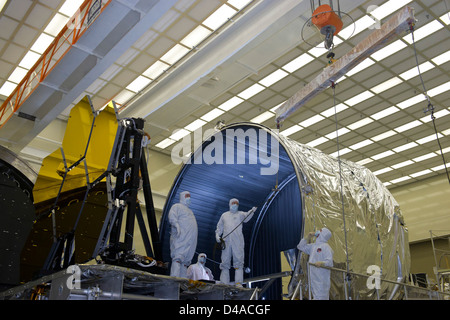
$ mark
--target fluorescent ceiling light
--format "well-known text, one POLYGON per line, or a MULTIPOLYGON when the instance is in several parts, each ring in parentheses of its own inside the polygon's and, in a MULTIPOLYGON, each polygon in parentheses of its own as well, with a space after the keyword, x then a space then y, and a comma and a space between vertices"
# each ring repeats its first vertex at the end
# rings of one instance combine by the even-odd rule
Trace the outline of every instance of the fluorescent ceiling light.
POLYGON ((28 70, 20 67, 16 67, 16 68, 10 76, 9 75, 8 81, 19 84, 28 72, 28 70))
POLYGON ((143 75, 149 78, 154 79, 155 79, 160 75, 171 66, 167 64, 160 61, 157 61, 144 72, 143 71, 143 75))
POLYGON ((374 120, 370 118, 366 118, 347 126, 350 130, 355 130, 359 128, 369 124, 373 122, 374 122, 374 120))
POLYGON ((447 25, 449 25, 450 23, 450 12, 448 12, 446 13, 439 18, 442 21, 447 25))
POLYGON ((293 125, 293 126, 281 132, 280 134, 287 137, 288 136, 293 134, 301 130, 303 130, 301 129, 303 128, 298 125, 293 125))
POLYGON ((371 118, 378 120, 383 118, 387 116, 389 116, 399 111, 400 111, 400 109, 394 106, 392 106, 379 112, 375 114, 371 115, 371 118))
MULTIPOLYGON (((413 78, 419 75, 419 72, 416 66, 405 72, 399 75, 405 81, 413 78)), ((429 70, 434 68, 434 65, 428 61, 427 61, 419 65, 420 71, 421 75, 422 74, 429 70)))
POLYGON ((380 20, 393 13, 407 4, 413 1, 411 0, 391 0, 378 7, 374 10, 369 13, 379 20, 380 20))
POLYGON ((417 120, 410 122, 396 128, 394 130, 398 132, 399 133, 406 131, 421 125, 422 123, 421 121, 417 120))
POLYGON ((411 174, 409 175, 414 178, 430 173, 431 173, 433 172, 429 169, 427 169, 425 170, 411 174))
POLYGON ((394 154, 395 153, 391 150, 390 150, 383 152, 370 157, 374 160, 378 160, 389 156, 394 154))
POLYGON ((402 177, 397 179, 395 179, 389 182, 392 184, 394 184, 398 183, 411 179, 411 177, 407 176, 402 177))
POLYGON ((316 116, 310 117, 310 118, 299 123, 300 126, 304 128, 306 128, 325 119, 323 116, 319 115, 314 115, 316 116))
POLYGON ((385 168, 378 170, 374 172, 372 173, 377 176, 385 173, 388 172, 392 171, 393 169, 389 167, 385 168))
POLYGON ((376 142, 380 141, 387 138, 397 134, 397 132, 391 130, 376 136, 372 138, 371 139, 376 142))
POLYGON ((169 139, 166 139, 157 144, 156 147, 161 148, 159 149, 164 149, 176 142, 177 141, 172 140, 168 138, 169 139))
POLYGON ((202 116, 201 119, 207 122, 211 121, 215 119, 224 113, 226 113, 225 112, 219 109, 215 109, 202 116))
POLYGON ((397 52, 406 47, 407 47, 407 43, 406 45, 402 40, 398 40, 392 43, 393 44, 388 45, 382 49, 379 50, 371 55, 371 57, 377 61, 380 61, 397 52))
POLYGON ((59 12, 67 16, 71 17, 75 14, 82 4, 83 4, 84 0, 66 0, 65 2, 60 9, 59 12))
POLYGON ((339 157, 343 155, 353 151, 354 150, 352 150, 348 148, 343 148, 345 149, 342 149, 331 154, 332 157, 336 157, 335 158, 339 156, 339 157))
POLYGON ((392 88, 403 82, 400 78, 396 77, 394 77, 390 79, 370 89, 373 92, 377 94, 381 94, 380 93, 392 88))
POLYGON ((54 39, 55 38, 44 33, 42 33, 32 46, 30 50, 34 51, 40 54, 43 54, 53 41, 54 39))
POLYGON ((319 145, 328 141, 329 141, 328 139, 324 137, 320 137, 320 138, 314 140, 306 144, 307 145, 311 147, 315 147, 319 145))
POLYGON ((369 158, 365 159, 364 159, 357 162, 356 163, 363 166, 363 165, 367 164, 371 162, 373 162, 373 160, 369 158))
POLYGON ((430 90, 428 90, 428 95, 431 97, 433 97, 450 90, 450 81, 449 81, 434 88, 430 90))
POLYGON ((444 164, 431 168, 432 171, 435 171, 444 170, 446 166, 448 168, 450 167, 450 163, 446 163, 444 166, 444 164))
POLYGON ((127 89, 134 92, 138 92, 140 91, 148 85, 152 80, 148 78, 143 76, 138 76, 140 77, 136 78, 133 82, 129 84, 126 88, 127 89))
POLYGON ((124 90, 119 93, 119 94, 114 97, 113 101, 119 104, 123 104, 133 97, 135 94, 136 93, 125 89, 124 90))
POLYGON ((274 113, 270 112, 271 111, 267 111, 262 114, 250 120, 250 122, 258 123, 260 124, 275 116, 274 113))
POLYGON ((0 0, 0 12, 1 12, 3 8, 8 0, 0 0))
POLYGON ((328 109, 322 112, 321 115, 327 118, 333 116, 338 113, 344 110, 348 109, 348 106, 343 103, 341 103, 328 109))
POLYGON ((340 137, 349 132, 351 131, 345 127, 340 129, 336 132, 337 131, 334 131, 330 133, 325 136, 326 138, 331 140, 332 139, 336 139, 334 138, 340 137))
POLYGON ((362 102, 374 96, 374 93, 373 93, 369 91, 365 91, 345 101, 344 103, 350 106, 353 106, 362 102))
POLYGON ((319 57, 329 51, 322 45, 324 44, 320 44, 315 47, 309 50, 308 53, 312 55, 317 58, 318 57, 319 57))
POLYGON ((286 101, 283 102, 270 109, 270 111, 276 113, 277 109, 281 107, 286 101))
MULTIPOLYGON (((414 41, 416 42, 424 38, 441 29, 445 27, 438 20, 434 20, 429 23, 425 25, 418 29, 414 30, 414 41)), ((412 35, 408 33, 408 35, 402 38, 410 44, 414 43, 413 42, 412 35)))
POLYGON ((375 20, 367 15, 366 15, 358 19, 354 24, 350 24, 350 25, 339 32, 339 37, 343 38, 343 39, 347 40, 351 37, 353 37, 363 31, 374 25, 376 22, 375 20))
POLYGON ((228 3, 234 7, 240 10, 241 9, 253 0, 229 0, 228 3))
POLYGON ((313 57, 307 53, 305 53, 283 66, 282 68, 287 71, 291 73, 292 73, 297 70, 304 66, 315 59, 313 57))
POLYGON ((435 64, 440 65, 449 61, 450 61, 450 50, 446 52, 445 52, 442 54, 432 59, 431 59, 435 64))
POLYGON ((417 146, 418 146, 418 144, 414 142, 413 142, 397 147, 392 150, 397 153, 413 148, 417 146))
POLYGON ((393 165, 392 168, 397 169, 399 169, 410 165, 411 164, 415 163, 414 162, 410 160, 406 160, 408 161, 404 161, 393 165))
POLYGON ((238 94, 239 97, 243 99, 248 99, 252 97, 265 89, 265 87, 261 86, 261 85, 257 83, 238 94))
POLYGON ((44 32, 56 37, 66 24, 69 20, 70 18, 64 16, 58 13, 53 17, 51 21, 44 30, 44 32))
POLYGON ((219 106, 217 107, 225 111, 228 111, 235 107, 244 101, 244 100, 238 97, 233 97, 227 101, 223 103, 219 106))
POLYGON ((170 139, 177 141, 181 140, 184 137, 190 134, 191 132, 185 129, 179 129, 175 131, 169 138, 170 139))
POLYGON ((436 154, 434 153, 429 153, 415 158, 413 159, 411 159, 415 162, 420 162, 431 158, 436 156, 436 154))
POLYGON ((31 69, 39 59, 42 56, 38 54, 31 51, 28 51, 24 58, 22 60, 19 64, 20 67, 27 69, 31 69))
POLYGON ((12 82, 6 81, 0 89, 0 94, 5 96, 9 96, 15 89, 18 86, 12 82))
POLYGON ((168 63, 169 64, 173 64, 175 63, 189 52, 189 49, 181 45, 177 44, 165 54, 161 58, 161 60, 168 63))
POLYGON ((401 109, 405 109, 409 107, 425 100, 426 100, 425 96, 423 94, 419 94, 402 102, 397 104, 397 106, 401 109))
POLYGON ((210 30, 200 25, 198 27, 194 29, 191 33, 182 40, 179 42, 186 46, 192 48, 196 46, 207 37, 212 33, 210 30))
POLYGON ((206 122, 200 119, 197 119, 190 124, 185 127, 186 130, 188 130, 192 132, 198 129, 204 125, 206 124, 206 122))
POLYGON ((351 70, 346 74, 349 78, 350 77, 359 72, 375 64, 375 61, 370 58, 366 58, 366 59, 351 70))
MULTIPOLYGON (((447 115, 450 114, 450 111, 446 110, 448 109, 444 109, 434 113, 433 116, 438 119, 447 115)), ((432 119, 430 115, 428 115, 424 117, 419 120, 423 122, 426 123, 427 123, 431 121, 432 119)))
POLYGON ((275 83, 279 81, 289 75, 286 71, 279 69, 267 76, 259 82, 261 84, 265 86, 265 87, 269 87, 275 83))
POLYGON ((350 149, 355 150, 359 149, 374 143, 374 142, 368 139, 367 139, 365 140, 364 140, 349 147, 350 149))
POLYGON ((236 13, 236 10, 225 4, 224 4, 217 10, 206 19, 203 23, 205 26, 213 30, 215 30, 221 26, 223 24, 236 13))
MULTIPOLYGON (((416 143, 420 144, 421 145, 429 142, 432 141, 436 140, 436 136, 437 135, 433 134, 431 135, 430 135, 421 139, 417 140, 416 139, 416 143)), ((440 138, 444 137, 443 136, 443 135, 439 133, 438 136, 440 138)))

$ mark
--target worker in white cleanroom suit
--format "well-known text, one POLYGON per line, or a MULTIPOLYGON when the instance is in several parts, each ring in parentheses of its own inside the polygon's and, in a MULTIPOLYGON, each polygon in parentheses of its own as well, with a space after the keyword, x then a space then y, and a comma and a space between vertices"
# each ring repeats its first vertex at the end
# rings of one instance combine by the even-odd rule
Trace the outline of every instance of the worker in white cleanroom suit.
POLYGON ((205 266, 207 257, 205 253, 201 253, 198 255, 198 259, 196 264, 191 264, 187 270, 187 278, 193 280, 214 280, 214 278, 210 269, 205 266))
POLYGON ((331 238, 331 234, 330 230, 326 228, 322 228, 314 233, 312 232, 308 234, 307 238, 303 238, 297 246, 298 249, 309 255, 310 271, 310 285, 312 292, 313 300, 329 300, 330 280, 330 269, 320 268, 321 266, 333 267, 333 251, 327 242, 331 238), (316 239, 315 243, 308 244, 315 235, 316 239))
POLYGON ((191 199, 188 191, 180 192, 180 202, 173 205, 170 210, 168 215, 168 219, 171 226, 170 247, 170 253, 172 260, 171 270, 170 275, 176 277, 187 277, 187 267, 190 265, 196 249, 197 243, 198 231, 196 219, 193 212, 189 207, 191 199))
POLYGON ((242 285, 243 279, 244 255, 244 237, 242 231, 242 224, 249 222, 257 208, 255 207, 248 211, 249 212, 238 211, 239 203, 238 199, 231 199, 229 202, 229 211, 223 213, 217 225, 216 232, 216 241, 220 243, 224 242, 224 247, 222 251, 220 269, 221 269, 220 282, 226 284, 230 284, 230 279, 229 270, 231 266, 231 258, 233 258, 233 266, 235 269, 235 285, 242 285))

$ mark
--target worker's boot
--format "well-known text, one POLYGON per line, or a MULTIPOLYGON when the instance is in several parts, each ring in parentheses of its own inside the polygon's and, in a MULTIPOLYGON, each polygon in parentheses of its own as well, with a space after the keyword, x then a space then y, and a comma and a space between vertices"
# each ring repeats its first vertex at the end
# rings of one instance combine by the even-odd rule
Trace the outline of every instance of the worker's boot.
POLYGON ((235 285, 238 286, 242 287, 243 277, 243 268, 236 268, 235 271, 235 285))
POLYGON ((221 271, 220 278, 220 282, 224 284, 227 284, 228 285, 230 281, 229 270, 227 269, 222 269, 221 271))
POLYGON ((180 273, 181 263, 177 261, 172 261, 171 268, 170 276, 175 277, 180 277, 180 273))

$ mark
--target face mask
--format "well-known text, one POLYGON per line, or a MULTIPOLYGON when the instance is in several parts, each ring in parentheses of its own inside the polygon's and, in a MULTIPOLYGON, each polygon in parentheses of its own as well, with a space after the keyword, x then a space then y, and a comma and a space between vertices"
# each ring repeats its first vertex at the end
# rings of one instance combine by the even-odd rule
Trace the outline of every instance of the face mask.
POLYGON ((232 204, 230 208, 230 209, 232 212, 236 212, 238 209, 238 205, 236 204, 232 204))
POLYGON ((206 260, 206 257, 202 256, 203 257, 199 257, 198 261, 203 264, 205 264, 206 260))
POLYGON ((191 198, 189 197, 190 198, 185 198, 185 205, 188 206, 189 206, 191 202, 191 198))

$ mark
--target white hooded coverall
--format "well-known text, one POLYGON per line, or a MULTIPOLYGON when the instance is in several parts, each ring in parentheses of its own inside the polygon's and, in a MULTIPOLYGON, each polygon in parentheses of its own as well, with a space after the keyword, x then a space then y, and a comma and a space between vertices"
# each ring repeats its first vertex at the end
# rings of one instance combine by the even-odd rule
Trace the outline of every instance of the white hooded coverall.
POLYGON ((205 266, 206 258, 206 254, 201 253, 203 254, 199 254, 197 263, 195 264, 190 265, 187 270, 187 278, 193 280, 214 280, 214 278, 210 269, 205 266), (204 258, 202 262, 202 260, 203 256, 204 258))
POLYGON ((188 208, 189 202, 186 197, 186 195, 191 195, 186 191, 180 193, 180 202, 173 205, 170 210, 168 215, 168 219, 171 226, 170 245, 170 253, 172 260, 171 271, 170 275, 176 277, 187 277, 187 267, 190 265, 196 249, 197 244, 198 230, 196 219, 193 212, 188 208))
MULTIPOLYGON (((319 235, 316 240, 315 243, 309 244, 307 238, 303 238, 297 246, 298 249, 309 255, 309 263, 315 263, 322 262, 324 266, 331 267, 333 266, 333 251, 327 242, 332 235, 329 229, 325 228, 322 228, 319 235)), ((328 269, 316 267, 314 265, 310 265, 310 283, 312 294, 314 300, 329 300, 330 280, 330 270, 328 269)))
POLYGON ((231 258, 233 258, 233 266, 235 269, 235 283, 240 285, 243 281, 244 254, 244 238, 242 230, 242 223, 240 222, 246 223, 251 220, 256 209, 256 206, 247 212, 232 210, 232 203, 239 200, 235 199, 229 200, 230 211, 223 213, 217 225, 216 232, 216 239, 219 243, 222 236, 225 243, 225 249, 222 251, 220 268, 221 270, 220 281, 226 284, 230 284, 229 274, 229 270, 231 266, 231 258))

